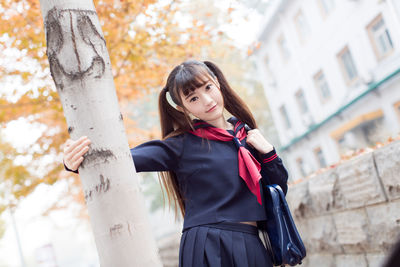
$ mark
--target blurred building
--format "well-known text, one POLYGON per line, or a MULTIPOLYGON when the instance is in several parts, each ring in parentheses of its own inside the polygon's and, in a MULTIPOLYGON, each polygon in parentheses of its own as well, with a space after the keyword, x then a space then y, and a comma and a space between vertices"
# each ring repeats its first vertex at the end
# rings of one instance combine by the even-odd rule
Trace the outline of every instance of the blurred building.
POLYGON ((396 136, 400 130, 400 1, 392 0, 290 0, 271 0, 265 14, 263 25, 258 38, 261 44, 256 53, 257 65, 280 139, 281 147, 276 147, 290 171, 290 179, 296 180, 309 174, 317 169, 337 162, 343 154, 348 151, 373 145, 377 142, 386 140, 390 136, 396 136))

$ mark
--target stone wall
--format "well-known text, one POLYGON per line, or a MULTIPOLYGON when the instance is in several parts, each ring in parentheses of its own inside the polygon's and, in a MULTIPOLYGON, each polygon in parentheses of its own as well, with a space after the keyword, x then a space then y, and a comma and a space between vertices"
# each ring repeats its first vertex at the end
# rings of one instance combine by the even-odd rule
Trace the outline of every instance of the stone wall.
POLYGON ((400 238, 400 141, 396 141, 369 153, 358 156, 321 174, 289 187, 287 199, 295 221, 307 249, 307 257, 301 266, 306 267, 322 266, 327 267, 337 266, 341 267, 366 266, 371 267, 380 266, 392 245, 400 238))

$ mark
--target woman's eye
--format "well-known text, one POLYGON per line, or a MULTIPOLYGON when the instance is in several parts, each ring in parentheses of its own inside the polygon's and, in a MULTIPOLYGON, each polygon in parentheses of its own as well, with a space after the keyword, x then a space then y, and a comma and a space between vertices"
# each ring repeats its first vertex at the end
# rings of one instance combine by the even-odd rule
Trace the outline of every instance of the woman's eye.
POLYGON ((211 88, 211 86, 213 85, 209 84, 206 86, 206 90, 212 89, 211 88))
POLYGON ((190 99, 190 102, 193 102, 197 100, 197 97, 194 97, 190 99))

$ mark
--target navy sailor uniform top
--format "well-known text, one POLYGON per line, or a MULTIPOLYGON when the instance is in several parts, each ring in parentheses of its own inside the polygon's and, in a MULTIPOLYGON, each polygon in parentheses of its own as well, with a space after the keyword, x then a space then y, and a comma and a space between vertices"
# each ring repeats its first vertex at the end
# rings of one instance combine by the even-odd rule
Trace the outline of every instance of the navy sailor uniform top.
MULTIPOLYGON (((179 135, 162 140, 149 141, 130 149, 135 166, 136 172, 165 171, 173 171, 177 176, 179 187, 185 203, 185 212, 183 230, 197 225, 227 221, 235 222, 246 221, 259 221, 266 220, 265 208, 258 203, 255 195, 249 190, 244 181, 239 175, 238 166, 238 151, 234 141, 216 141, 201 138, 190 133, 184 133, 179 135)), ((246 144, 245 139, 240 142, 251 152, 254 157, 260 161, 262 179, 266 179, 272 183, 279 184, 286 195, 288 174, 281 160, 277 155, 275 149, 265 154, 260 155, 256 150, 246 144)), ((238 121, 234 116, 227 120, 234 125, 238 121)), ((228 130, 232 135, 234 130, 228 130)))

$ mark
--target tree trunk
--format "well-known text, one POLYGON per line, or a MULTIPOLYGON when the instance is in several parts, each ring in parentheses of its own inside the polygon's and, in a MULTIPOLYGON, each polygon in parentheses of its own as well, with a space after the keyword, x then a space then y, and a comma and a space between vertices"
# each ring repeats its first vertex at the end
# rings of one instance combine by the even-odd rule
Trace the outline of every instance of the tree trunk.
POLYGON ((138 186, 137 177, 125 132, 122 115, 119 108, 108 54, 105 41, 92 0, 40 0, 40 4, 45 27, 47 46, 47 55, 49 60, 51 73, 61 100, 71 138, 75 140, 84 134, 92 141, 91 147, 85 156, 79 170, 101 266, 121 267, 126 266, 161 266, 156 245, 151 232, 142 195, 138 186))

